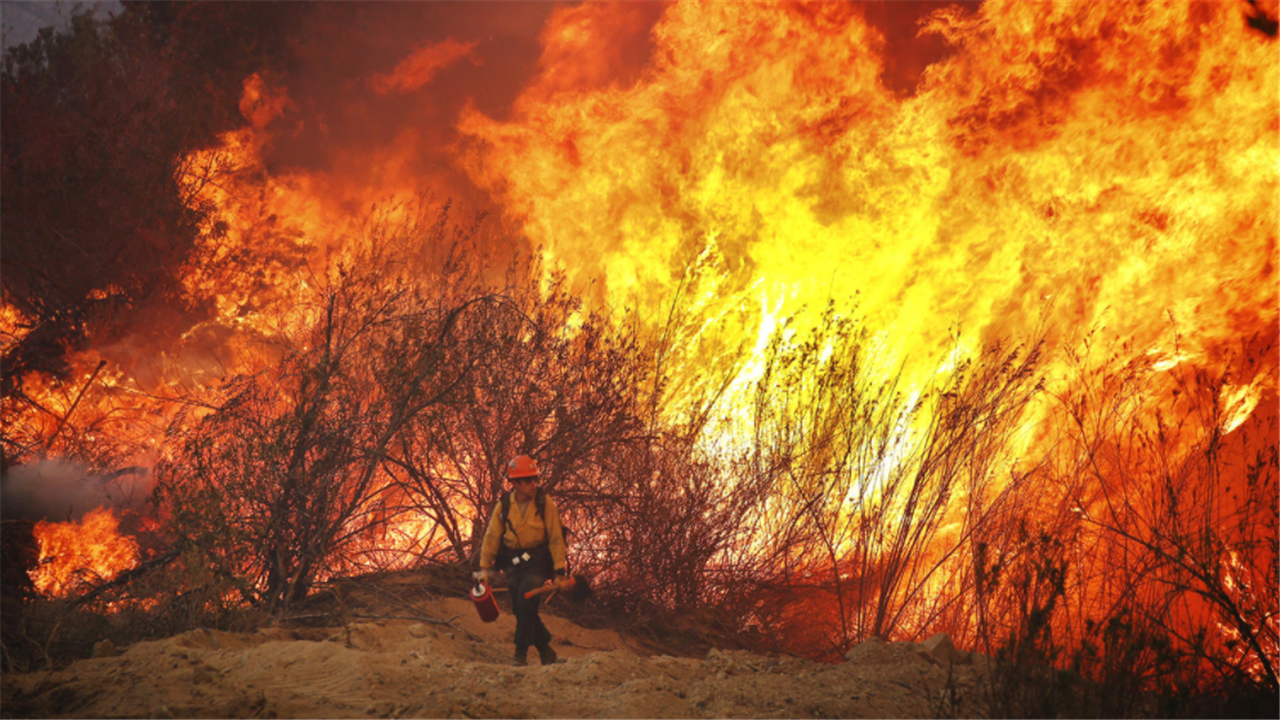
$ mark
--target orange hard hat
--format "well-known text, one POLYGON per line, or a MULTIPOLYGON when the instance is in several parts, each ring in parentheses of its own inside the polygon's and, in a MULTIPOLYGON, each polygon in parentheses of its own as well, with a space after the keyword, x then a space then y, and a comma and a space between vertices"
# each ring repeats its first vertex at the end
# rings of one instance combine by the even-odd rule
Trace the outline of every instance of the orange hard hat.
POLYGON ((507 478, 512 479, 537 476, 539 472, 537 465, 533 459, 526 455, 518 455, 509 462, 507 466, 507 478))

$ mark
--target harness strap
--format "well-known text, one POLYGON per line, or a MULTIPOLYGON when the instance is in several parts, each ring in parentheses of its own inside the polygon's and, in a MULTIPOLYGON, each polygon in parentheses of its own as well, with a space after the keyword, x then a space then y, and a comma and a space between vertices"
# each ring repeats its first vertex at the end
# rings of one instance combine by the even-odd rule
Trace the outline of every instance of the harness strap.
MULTIPOLYGON (((540 487, 535 491, 534 501, 535 509, 539 517, 544 521, 544 542, 549 542, 549 532, 545 525, 546 521, 545 514, 546 495, 544 489, 540 487)), ((501 496, 501 502, 502 512, 501 514, 503 526, 510 529, 513 535, 517 535, 514 526, 509 517, 512 503, 512 496, 514 491, 509 491, 501 496)))

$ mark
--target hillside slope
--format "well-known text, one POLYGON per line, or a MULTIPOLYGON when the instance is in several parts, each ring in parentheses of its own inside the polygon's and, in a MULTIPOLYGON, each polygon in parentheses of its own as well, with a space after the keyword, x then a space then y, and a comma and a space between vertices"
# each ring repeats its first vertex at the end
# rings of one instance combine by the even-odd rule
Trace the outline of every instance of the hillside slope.
POLYGON ((482 624, 467 599, 436 598, 414 604, 421 620, 392 617, 357 619, 338 627, 293 629, 269 628, 248 635, 200 629, 158 641, 138 642, 120 651, 103 645, 95 656, 57 671, 6 675, 3 679, 3 716, 10 717, 501 717, 513 718, 578 717, 931 717, 943 712, 975 716, 984 660, 955 664, 938 661, 948 650, 924 644, 869 642, 854 648, 844 664, 823 664, 790 657, 768 657, 741 651, 711 650, 703 659, 656 655, 613 631, 585 629, 551 614, 544 615, 562 662, 547 666, 516 667, 511 666, 513 619, 507 612, 492 624, 482 624))

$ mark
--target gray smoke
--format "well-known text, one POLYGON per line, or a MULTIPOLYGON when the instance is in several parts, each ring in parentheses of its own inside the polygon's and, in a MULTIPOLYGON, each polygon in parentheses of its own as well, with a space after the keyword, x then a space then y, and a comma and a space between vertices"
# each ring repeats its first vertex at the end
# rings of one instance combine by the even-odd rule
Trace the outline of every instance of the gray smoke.
POLYGON ((143 502, 151 488, 152 481, 150 469, 143 467, 129 467, 102 474, 90 473, 83 465, 62 459, 49 459, 13 467, 0 483, 0 510, 5 518, 20 518, 61 522, 80 519, 87 512, 101 506, 122 509, 137 506, 143 502))

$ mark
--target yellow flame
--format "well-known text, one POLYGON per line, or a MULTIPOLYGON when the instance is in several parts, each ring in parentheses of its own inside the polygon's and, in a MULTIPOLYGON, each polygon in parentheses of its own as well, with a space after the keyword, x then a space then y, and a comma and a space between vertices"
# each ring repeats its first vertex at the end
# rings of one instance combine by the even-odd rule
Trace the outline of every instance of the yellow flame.
POLYGON ((120 535, 118 531, 119 521, 110 509, 101 507, 87 513, 80 522, 54 523, 42 521, 35 525, 34 534, 40 546, 39 565, 30 575, 38 591, 54 596, 61 596, 82 584, 110 580, 120 573, 137 565, 138 545, 132 537, 120 535))
MULTIPOLYGON (((849 6, 787 6, 740 3, 680 3, 671 7, 654 30, 654 62, 635 85, 567 89, 561 81, 528 87, 505 122, 467 111, 459 127, 472 142, 464 159, 474 180, 500 197, 511 216, 575 278, 603 277, 612 302, 659 306, 674 296, 685 266, 714 244, 723 260, 717 296, 730 305, 749 288, 769 298, 788 298, 780 308, 762 304, 754 325, 760 338, 779 316, 855 294, 872 327, 886 328, 885 349, 908 364, 908 385, 919 385, 922 369, 944 351, 955 324, 979 339, 1031 331, 1046 297, 1054 296, 1049 325, 1063 330, 1107 324, 1139 347, 1157 342, 1170 312, 1180 321, 1191 354, 1276 320, 1277 125, 1279 76, 1273 45, 1259 33, 1246 34, 1238 8, 1228 5, 987 2, 971 14, 955 8, 936 14, 928 26, 955 45, 955 54, 930 68, 914 97, 896 98, 879 83, 881 38, 849 6)), ((555 43, 582 43, 580 27, 573 38, 546 37, 548 56, 561 57, 555 43)))

